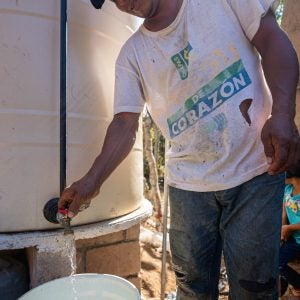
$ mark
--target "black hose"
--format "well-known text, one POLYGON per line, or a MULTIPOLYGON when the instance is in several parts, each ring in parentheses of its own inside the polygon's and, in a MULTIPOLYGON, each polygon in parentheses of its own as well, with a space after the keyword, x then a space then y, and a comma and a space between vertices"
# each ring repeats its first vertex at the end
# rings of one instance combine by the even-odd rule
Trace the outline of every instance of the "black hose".
POLYGON ((66 186, 66 142, 67 144, 66 137, 66 110, 67 88, 67 0, 61 0, 60 37, 60 195, 66 186))
POLYGON ((102 5, 104 4, 105 0, 91 0, 91 2, 96 9, 101 9, 102 5))

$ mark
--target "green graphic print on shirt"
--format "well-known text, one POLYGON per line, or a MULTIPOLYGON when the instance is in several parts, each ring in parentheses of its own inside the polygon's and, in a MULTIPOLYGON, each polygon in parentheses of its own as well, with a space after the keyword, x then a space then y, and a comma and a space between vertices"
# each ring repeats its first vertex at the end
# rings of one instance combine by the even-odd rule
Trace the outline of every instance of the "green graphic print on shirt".
POLYGON ((189 128, 202 118, 209 114, 239 92, 251 84, 251 80, 241 60, 238 60, 219 74, 207 84, 199 89, 196 93, 187 99, 181 109, 167 119, 171 139, 172 138, 176 137, 189 128))
POLYGON ((171 57, 171 59, 179 73, 181 79, 184 80, 187 78, 188 78, 188 72, 189 58, 189 54, 192 49, 193 49, 189 42, 188 45, 182 50, 178 53, 171 57))

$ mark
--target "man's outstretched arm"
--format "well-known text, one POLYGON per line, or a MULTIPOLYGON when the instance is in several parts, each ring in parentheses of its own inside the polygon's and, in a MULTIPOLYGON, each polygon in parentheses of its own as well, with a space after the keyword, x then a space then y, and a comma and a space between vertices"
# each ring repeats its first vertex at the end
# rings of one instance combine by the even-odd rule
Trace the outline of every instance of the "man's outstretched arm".
POLYGON ((103 183, 124 159, 129 153, 135 143, 136 133, 138 130, 140 113, 120 113, 115 115, 107 130, 103 146, 101 152, 96 159, 86 175, 65 189, 62 194, 58 203, 58 208, 68 208, 69 212, 69 217, 73 217, 78 213, 79 209, 82 205, 89 205, 92 199, 98 194, 103 183))

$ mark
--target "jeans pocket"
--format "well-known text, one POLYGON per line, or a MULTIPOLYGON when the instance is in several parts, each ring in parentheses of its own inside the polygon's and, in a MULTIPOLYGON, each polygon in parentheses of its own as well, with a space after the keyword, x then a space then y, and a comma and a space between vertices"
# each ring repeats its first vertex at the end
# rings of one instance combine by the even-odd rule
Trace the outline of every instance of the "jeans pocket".
POLYGON ((248 190, 250 193, 258 189, 265 190, 270 189, 268 188, 273 189, 274 187, 284 189, 284 185, 285 177, 284 173, 273 175, 269 175, 267 172, 263 174, 255 177, 244 184, 243 183, 244 188, 248 190))

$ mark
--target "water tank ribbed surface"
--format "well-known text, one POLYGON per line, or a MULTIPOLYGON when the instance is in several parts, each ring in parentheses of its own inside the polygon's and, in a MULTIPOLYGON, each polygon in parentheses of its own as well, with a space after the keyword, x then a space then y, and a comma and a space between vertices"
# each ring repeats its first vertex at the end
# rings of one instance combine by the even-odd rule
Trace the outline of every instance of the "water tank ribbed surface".
MULTIPOLYGON (((43 215, 43 207, 48 200, 59 196, 59 126, 60 78, 60 0, 1 0, 0 7, 0 168, 0 232, 26 231, 55 228, 59 227, 46 221, 43 215)), ((67 128, 67 185, 84 175, 101 149, 107 127, 113 115, 114 63, 122 45, 132 32, 135 22, 130 16, 121 13, 107 0, 101 11, 93 9, 88 0, 70 0, 68 4, 68 49, 67 128)), ((100 195, 94 199, 90 208, 73 220, 73 225, 87 224, 123 215, 136 209, 140 206, 143 196, 142 143, 140 131, 133 151, 102 187, 100 195)))

